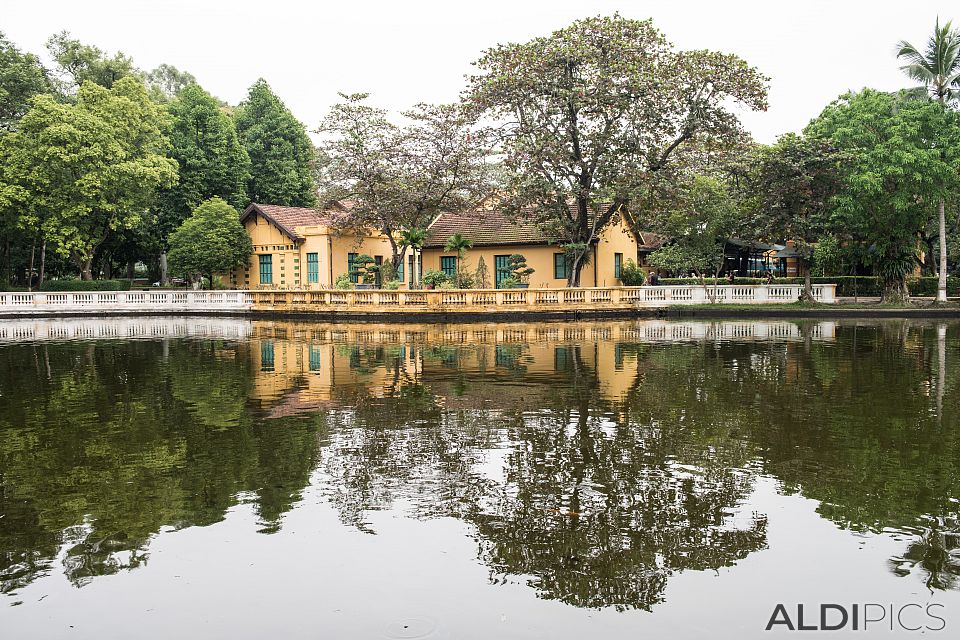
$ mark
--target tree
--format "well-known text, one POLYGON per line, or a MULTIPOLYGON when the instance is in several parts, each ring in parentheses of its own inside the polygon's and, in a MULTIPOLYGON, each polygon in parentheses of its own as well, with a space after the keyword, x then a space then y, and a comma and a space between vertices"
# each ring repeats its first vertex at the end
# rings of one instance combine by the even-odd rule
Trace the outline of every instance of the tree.
POLYGON ((60 90, 64 93, 70 95, 77 91, 85 81, 90 81, 108 89, 123 77, 140 75, 131 58, 119 51, 111 57, 96 46, 82 44, 79 40, 72 38, 69 32, 63 31, 50 37, 46 44, 50 57, 57 63, 60 80, 60 90))
POLYGON ((29 101, 34 96, 49 91, 49 84, 45 70, 36 55, 22 52, 0 32, 0 133, 11 130, 16 127, 16 122, 25 114, 29 107, 29 101))
POLYGON ((771 241, 792 241, 805 279, 802 300, 813 302, 810 269, 816 243, 832 232, 830 200, 840 189, 840 154, 829 141, 803 138, 794 134, 788 134, 779 138, 776 144, 758 149, 752 159, 752 168, 744 185, 750 205, 751 227, 759 239, 771 241))
POLYGON ((333 106, 318 131, 326 137, 320 147, 323 159, 320 169, 320 182, 327 200, 351 199, 354 204, 339 223, 344 227, 377 229, 391 242, 393 267, 397 269, 404 259, 407 246, 399 241, 398 234, 405 229, 424 229, 442 211, 451 212, 462 211, 473 207, 491 192, 492 173, 484 136, 473 129, 473 121, 464 110, 454 105, 419 105, 403 114, 410 124, 401 128, 390 122, 385 111, 366 104, 367 94, 341 95, 344 101, 333 106))
MULTIPOLYGON (((165 248, 169 234, 178 228, 200 203, 217 195, 236 209, 244 209, 248 203, 246 192, 250 163, 247 153, 239 141, 234 123, 213 97, 195 83, 182 89, 179 95, 168 107, 172 118, 172 126, 170 131, 171 155, 180 165, 179 182, 162 193, 157 211, 157 233, 161 248, 165 248)), ((163 268, 164 257, 161 253, 161 272, 163 268)))
POLYGON ((92 279, 91 265, 95 252, 114 231, 136 227, 142 222, 143 215, 154 203, 158 188, 170 186, 176 179, 176 162, 166 157, 168 143, 162 132, 165 125, 164 113, 148 97, 144 86, 133 77, 120 79, 110 90, 89 81, 82 85, 73 104, 63 104, 46 95, 36 97, 30 110, 21 120, 17 131, 4 137, 6 194, 20 212, 20 226, 50 242, 59 255, 71 258, 85 279, 92 279))
POLYGON ((213 197, 200 204, 176 231, 169 238, 170 247, 168 257, 171 270, 184 275, 194 283, 202 275, 207 275, 212 289, 215 273, 223 273, 247 265, 253 250, 250 237, 239 221, 239 215, 236 209, 219 197, 213 197))
POLYGON ((471 78, 466 100, 474 108, 497 121, 497 132, 510 178, 511 209, 517 213, 534 208, 533 221, 556 232, 573 251, 569 285, 578 287, 583 264, 596 237, 620 210, 628 205, 647 179, 668 167, 675 152, 696 139, 731 140, 741 135, 738 120, 728 107, 735 103, 757 110, 766 108, 765 78, 737 56, 708 51, 675 52, 651 22, 631 20, 616 16, 583 19, 556 33, 521 44, 500 45, 487 51, 476 64, 481 73, 471 78))
POLYGON ((464 262, 467 251, 472 248, 473 242, 459 233, 456 233, 447 240, 444 251, 457 253, 457 273, 456 284, 458 288, 464 288, 466 278, 470 275, 463 272, 465 267, 464 262))
POLYGON ((918 235, 926 223, 932 204, 957 193, 960 162, 960 125, 957 114, 938 102, 914 100, 907 93, 892 94, 866 89, 860 92, 845 94, 829 105, 805 130, 806 136, 828 141, 844 153, 844 175, 839 191, 832 201, 832 222, 846 234, 868 246, 867 258, 883 281, 883 301, 898 302, 909 298, 905 278, 916 267, 918 235))
MULTIPOLYGON (((955 101, 960 81, 960 31, 953 29, 949 20, 942 28, 937 18, 934 31, 923 51, 905 41, 899 42, 897 56, 908 63, 900 68, 912 79, 922 83, 936 100, 945 105, 955 101)), ((943 302, 947 301, 947 238, 944 197, 938 201, 939 266, 939 276, 937 300, 943 302)))
POLYGON ((164 63, 146 74, 145 81, 153 99, 158 102, 166 103, 176 98, 184 88, 192 84, 197 84, 196 78, 188 72, 182 71, 171 65, 164 63))
MULTIPOLYGON (((735 201, 726 186, 715 178, 697 176, 682 186, 679 199, 667 209, 653 214, 652 223, 657 232, 667 237, 667 244, 649 255, 649 263, 657 268, 677 273, 693 272, 705 287, 705 275, 717 278, 724 265, 724 248, 728 239, 736 234, 742 223, 740 212, 735 201)), ((715 287, 710 297, 712 303, 715 298, 715 287)))
POLYGON ((316 206, 317 198, 314 176, 315 150, 302 123, 298 121, 274 93, 264 79, 259 79, 250 89, 246 100, 238 106, 235 119, 239 137, 250 158, 252 171, 246 187, 250 201, 300 207, 316 206))
POLYGON ((422 249, 426 241, 427 235, 427 231, 422 228, 407 228, 400 232, 399 246, 401 247, 401 260, 406 248, 410 248, 412 252, 412 267, 410 276, 411 286, 416 287, 420 281, 419 272, 419 263, 418 254, 422 249))

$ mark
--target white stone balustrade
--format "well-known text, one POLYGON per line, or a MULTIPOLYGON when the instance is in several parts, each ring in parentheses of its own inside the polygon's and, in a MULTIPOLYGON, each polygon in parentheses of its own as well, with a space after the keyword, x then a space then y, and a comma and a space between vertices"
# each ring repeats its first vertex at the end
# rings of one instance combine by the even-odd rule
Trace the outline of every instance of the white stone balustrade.
MULTIPOLYGON (((696 304, 750 304, 789 303, 799 300, 802 285, 679 285, 624 287, 538 289, 433 290, 336 290, 172 291, 74 292, 0 293, 0 316, 162 313, 211 314, 256 311, 342 311, 379 313, 429 311, 460 312, 614 310, 696 304)), ((813 296, 819 303, 836 303, 835 284, 813 285, 813 296)))

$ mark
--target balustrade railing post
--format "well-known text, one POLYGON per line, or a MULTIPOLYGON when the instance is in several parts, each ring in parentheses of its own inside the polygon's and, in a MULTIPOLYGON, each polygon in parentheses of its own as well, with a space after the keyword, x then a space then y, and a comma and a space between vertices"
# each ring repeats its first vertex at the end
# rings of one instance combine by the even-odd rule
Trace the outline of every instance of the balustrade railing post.
POLYGON ((753 287, 753 297, 755 302, 760 303, 765 303, 769 301, 769 285, 761 285, 753 287))

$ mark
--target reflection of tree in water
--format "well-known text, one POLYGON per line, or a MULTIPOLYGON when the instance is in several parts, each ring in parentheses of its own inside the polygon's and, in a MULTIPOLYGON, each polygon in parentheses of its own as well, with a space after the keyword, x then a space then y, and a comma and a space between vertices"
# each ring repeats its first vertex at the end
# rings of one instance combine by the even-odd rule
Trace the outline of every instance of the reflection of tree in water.
POLYGON ((960 495, 960 414, 946 409, 938 416, 939 395, 944 408, 960 406, 957 368, 947 369, 946 380, 940 380, 936 326, 909 322, 889 322, 839 327, 836 342, 674 345, 654 350, 641 366, 646 371, 637 401, 630 404, 631 417, 639 422, 681 420, 689 428, 701 429, 724 444, 713 449, 718 456, 740 444, 754 452, 762 470, 782 480, 784 493, 798 493, 819 501, 818 512, 843 528, 877 532, 894 529, 915 537, 902 556, 891 561, 897 575, 913 574, 933 589, 956 588, 959 564, 956 496, 960 495))
POLYGON ((90 578, 140 566, 147 561, 149 541, 163 527, 179 528, 220 522, 242 493, 251 493, 265 532, 278 528, 281 517, 299 498, 317 458, 316 420, 254 421, 245 407, 252 379, 243 345, 206 342, 137 342, 14 346, 0 352, 0 514, 0 592, 19 589, 50 569, 63 548, 65 573, 74 584, 85 584, 90 578), (21 366, 39 351, 37 375, 22 375, 21 366))
MULTIPOLYGON (((453 515, 474 524, 481 546, 481 559, 490 566, 494 580, 504 574, 528 576, 542 597, 588 607, 648 608, 660 601, 669 575, 685 569, 714 569, 729 565, 766 545, 766 520, 758 515, 734 515, 752 487, 751 474, 716 464, 710 454, 711 442, 701 442, 679 425, 637 424, 612 421, 597 399, 597 378, 576 346, 566 347, 561 359, 566 377, 551 390, 554 405, 530 412, 454 411, 420 405, 427 392, 367 399, 349 398, 355 412, 332 412, 331 441, 323 453, 329 495, 344 521, 372 533, 365 513, 408 501, 419 516, 453 515), (488 477, 482 470, 486 450, 507 446, 503 479, 488 477)), ((439 355, 441 361, 460 361, 456 348, 448 347, 439 355)))

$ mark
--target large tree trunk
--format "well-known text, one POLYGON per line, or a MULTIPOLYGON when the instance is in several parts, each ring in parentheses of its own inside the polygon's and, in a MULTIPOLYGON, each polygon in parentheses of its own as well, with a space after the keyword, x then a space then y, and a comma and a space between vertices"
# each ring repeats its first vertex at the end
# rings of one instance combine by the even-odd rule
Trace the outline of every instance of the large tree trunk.
POLYGON ((40 267, 38 283, 36 288, 41 289, 44 281, 45 273, 45 262, 46 242, 43 238, 41 246, 40 267))
POLYGON ((160 253, 159 259, 160 277, 160 282, 161 286, 165 286, 169 284, 168 268, 167 263, 167 255, 165 251, 160 253))
POLYGON ((36 238, 34 238, 31 248, 29 267, 27 275, 27 287, 28 291, 32 291, 33 281, 34 260, 35 256, 36 244, 36 238))
POLYGON ((939 225, 939 242, 940 246, 939 267, 939 273, 937 297, 937 302, 946 302, 947 298, 947 251, 945 213, 945 204, 943 198, 938 203, 939 225))
POLYGON ((903 304, 909 302, 909 291, 905 280, 884 282, 883 287, 881 302, 892 304, 903 304))
POLYGON ((93 256, 91 255, 83 259, 81 269, 81 279, 85 281, 92 281, 93 279, 92 268, 93 256))
POLYGON ((804 287, 800 297, 800 301, 811 303, 815 301, 812 291, 811 271, 809 261, 805 260, 802 263, 804 271, 804 287))

